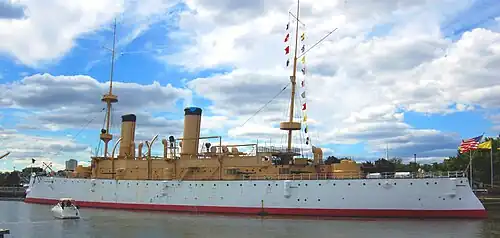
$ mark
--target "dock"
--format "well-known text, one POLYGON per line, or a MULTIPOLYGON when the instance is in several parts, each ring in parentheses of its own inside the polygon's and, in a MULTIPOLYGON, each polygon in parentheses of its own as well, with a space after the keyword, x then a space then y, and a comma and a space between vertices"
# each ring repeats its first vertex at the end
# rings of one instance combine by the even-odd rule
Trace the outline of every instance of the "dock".
POLYGON ((0 229, 0 238, 4 238, 4 235, 6 235, 10 234, 10 230, 6 229, 0 229))

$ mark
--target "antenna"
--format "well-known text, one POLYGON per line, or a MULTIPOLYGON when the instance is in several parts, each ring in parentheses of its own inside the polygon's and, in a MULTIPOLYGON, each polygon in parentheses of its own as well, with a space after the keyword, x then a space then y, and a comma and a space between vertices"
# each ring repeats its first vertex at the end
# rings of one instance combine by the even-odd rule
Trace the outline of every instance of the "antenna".
POLYGON ((114 103, 118 102, 117 96, 112 94, 112 88, 114 68, 115 55, 116 35, 116 18, 114 19, 113 30, 113 46, 111 50, 112 54, 111 62, 110 79, 109 91, 108 94, 103 95, 101 101, 105 102, 107 107, 106 110, 106 128, 101 130, 100 138, 104 143, 104 159, 108 158, 107 157, 108 147, 108 142, 112 140, 113 136, 109 134, 111 111, 111 104, 114 103))

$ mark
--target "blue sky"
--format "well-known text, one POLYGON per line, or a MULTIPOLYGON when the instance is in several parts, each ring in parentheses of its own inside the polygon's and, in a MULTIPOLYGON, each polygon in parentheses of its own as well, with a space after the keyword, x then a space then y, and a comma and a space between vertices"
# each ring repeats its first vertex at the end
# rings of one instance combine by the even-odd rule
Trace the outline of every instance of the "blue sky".
MULTIPOLYGON (((181 135, 183 107, 191 105, 204 108, 204 127, 207 133, 221 133, 231 142, 266 140, 279 141, 280 135, 251 127, 269 125, 278 121, 261 118, 281 116, 286 108, 288 90, 268 107, 280 109, 280 115, 266 108, 251 121, 249 127, 239 128, 241 124, 278 92, 290 73, 283 68, 282 26, 287 23, 286 11, 293 1, 284 4, 250 5, 172 1, 160 1, 165 4, 156 6, 159 1, 145 1, 141 6, 124 4, 117 8, 116 13, 105 11, 105 3, 116 4, 111 0, 105 0, 102 6, 83 10, 101 12, 94 20, 86 13, 73 17, 82 24, 65 31, 74 19, 66 18, 63 7, 57 10, 65 20, 48 22, 36 21, 35 14, 55 10, 26 1, 26 7, 33 13, 22 18, 0 18, 0 33, 8 44, 0 44, 0 97, 0 128, 4 133, 0 140, 0 152, 13 151, 12 155, 0 162, 0 171, 27 166, 32 158, 63 164, 64 160, 71 158, 88 161, 91 152, 98 144, 98 136, 104 115, 101 110, 104 105, 99 98, 106 90, 110 72, 110 52, 102 48, 112 46, 111 26, 114 18, 118 18, 118 55, 114 75, 119 101, 114 117, 127 113, 137 113, 144 127, 138 127, 139 138, 150 138, 158 133, 165 137, 170 134, 181 135), (30 34, 15 24, 32 19, 29 25, 48 31, 29 40, 30 34), (242 21, 240 15, 255 14, 256 20, 242 21), (237 102, 238 98, 248 98, 252 101, 237 102), (51 104, 57 94, 59 102, 51 104), (91 123, 82 130, 87 121, 93 119, 91 123), (233 14, 224 14, 229 9, 233 14)), ((451 7, 445 2, 416 3, 413 7, 388 8, 384 3, 375 3, 371 6, 352 5, 347 8, 333 7, 324 2, 305 1, 303 22, 307 22, 308 47, 330 30, 319 23, 343 26, 308 56, 308 95, 312 95, 307 114, 315 123, 310 124, 312 135, 320 134, 317 146, 324 148, 326 155, 347 156, 360 160, 384 157, 387 145, 392 156, 410 158, 415 153, 432 160, 455 155, 459 140, 483 134, 498 135, 500 122, 498 107, 500 102, 493 95, 498 86, 494 70, 485 66, 497 64, 500 68, 500 51, 496 50, 500 43, 499 25, 500 5, 493 0, 463 1, 451 7), (426 21, 419 21, 411 16, 425 17, 426 21), (401 22, 400 13, 409 17, 401 22), (444 48, 447 55, 439 55, 444 48), (476 81, 467 86, 471 79, 476 81)), ((119 133, 116 120, 112 132, 119 133)), ((161 153, 161 147, 155 147, 155 153, 161 153)))

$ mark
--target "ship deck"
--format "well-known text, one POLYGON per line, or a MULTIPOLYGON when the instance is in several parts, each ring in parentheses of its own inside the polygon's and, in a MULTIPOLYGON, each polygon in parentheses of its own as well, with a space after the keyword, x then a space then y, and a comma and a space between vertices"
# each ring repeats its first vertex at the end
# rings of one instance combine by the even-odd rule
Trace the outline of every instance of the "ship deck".
MULTIPOLYGON (((373 173, 368 174, 362 173, 344 173, 340 174, 336 173, 325 173, 303 174, 261 174, 257 175, 251 174, 242 174, 239 178, 225 179, 218 179, 211 177, 195 177, 182 179, 182 181, 230 181, 253 180, 348 180, 363 180, 370 179, 368 180, 385 179, 418 179, 441 178, 464 178, 468 175, 462 171, 450 171, 448 172, 427 172, 423 173, 407 172, 395 172, 373 173)), ((154 180, 163 181, 166 179, 123 179, 126 180, 154 180)), ((75 178, 73 179, 104 179, 102 178, 75 178)), ((67 177, 68 179, 72 179, 72 177, 67 177)), ((175 181, 179 179, 171 179, 175 181)))

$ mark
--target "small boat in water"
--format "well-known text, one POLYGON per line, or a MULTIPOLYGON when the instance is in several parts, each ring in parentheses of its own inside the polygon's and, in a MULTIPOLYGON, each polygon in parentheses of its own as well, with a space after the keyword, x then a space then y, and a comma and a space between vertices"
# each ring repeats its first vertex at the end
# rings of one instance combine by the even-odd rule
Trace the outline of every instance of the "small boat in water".
POLYGON ((61 198, 59 201, 51 210, 55 218, 64 219, 79 219, 80 215, 78 207, 75 203, 71 198, 61 198))

